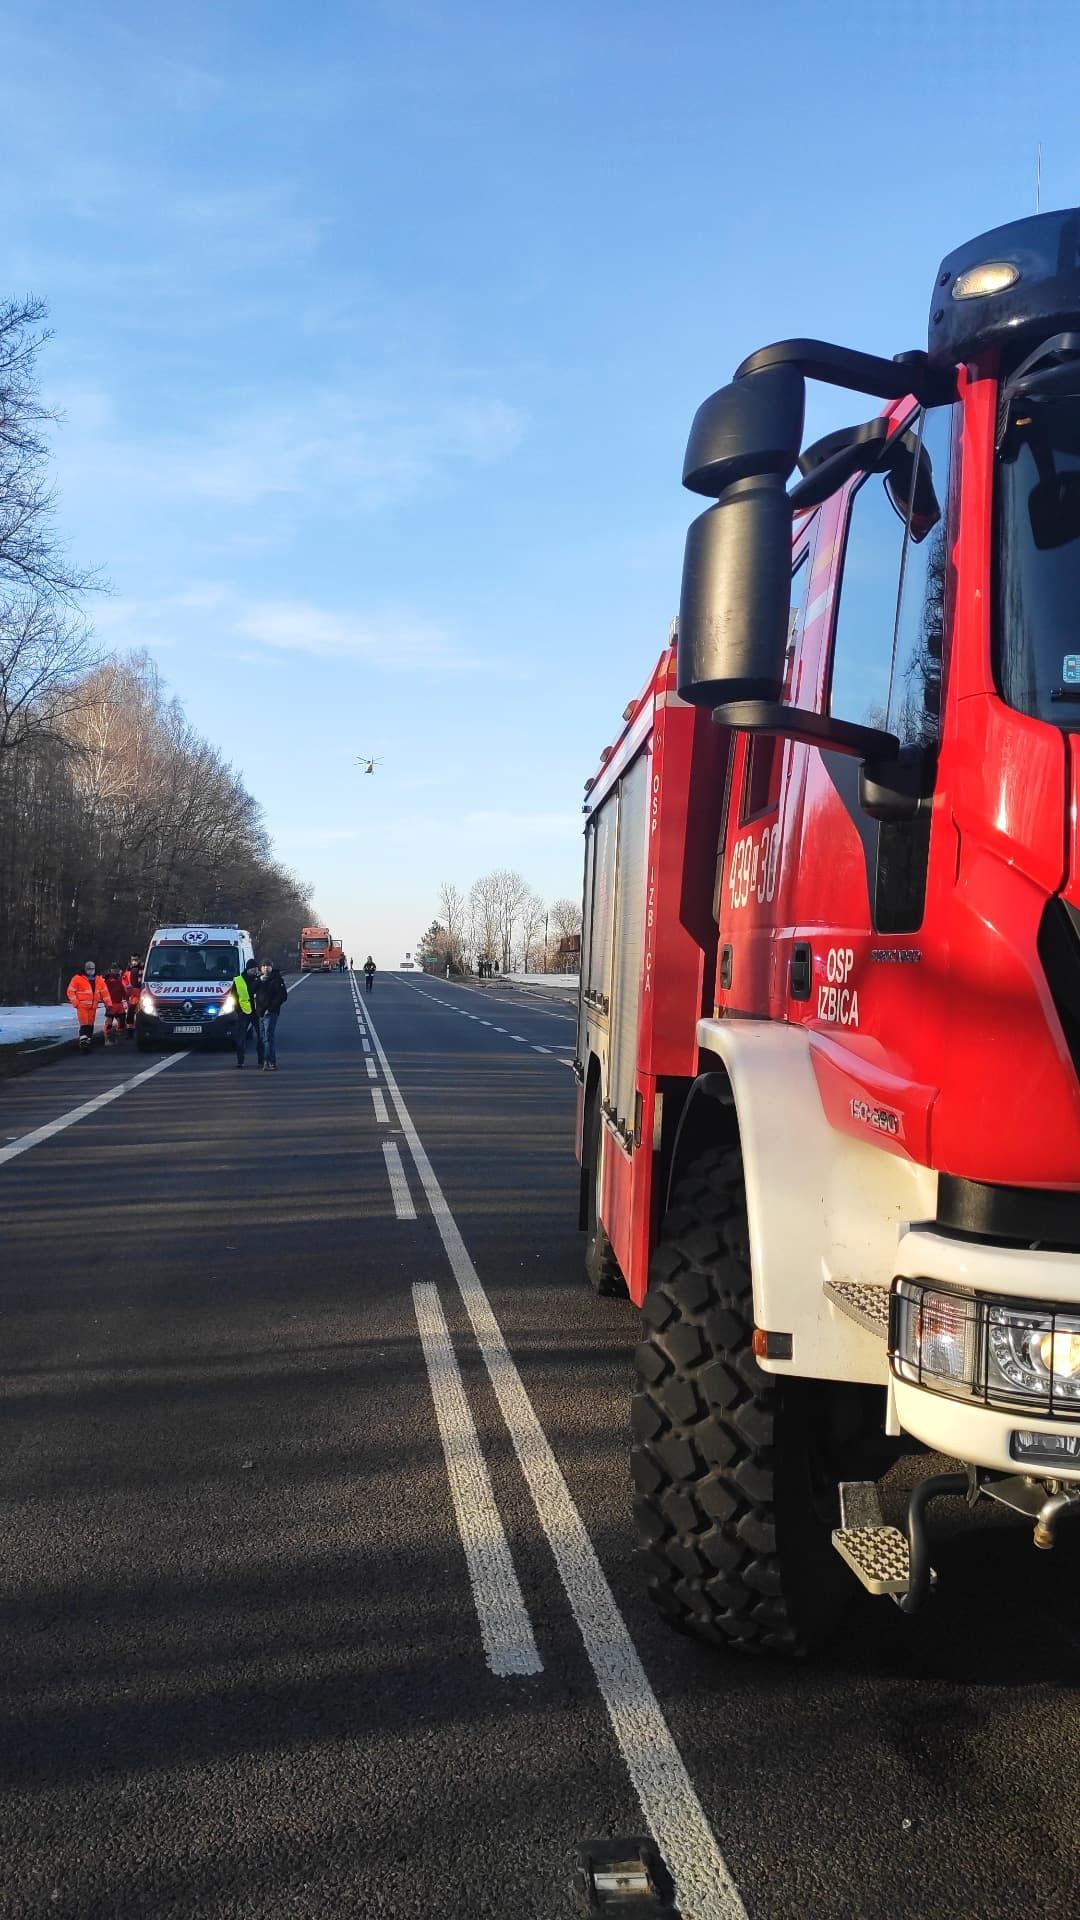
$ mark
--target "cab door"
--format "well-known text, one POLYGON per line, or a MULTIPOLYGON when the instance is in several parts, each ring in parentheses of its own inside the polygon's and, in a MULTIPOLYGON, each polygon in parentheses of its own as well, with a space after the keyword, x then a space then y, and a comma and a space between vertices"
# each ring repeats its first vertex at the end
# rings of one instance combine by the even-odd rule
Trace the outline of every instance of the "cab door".
POLYGON ((947 673, 954 592, 954 528, 958 451, 954 405, 898 416, 889 463, 851 486, 841 502, 823 666, 814 706, 820 711, 896 735, 919 802, 887 819, 872 819, 861 799, 861 761, 851 755, 808 748, 787 992, 788 1017, 809 1024, 821 1038, 815 1056, 824 1097, 835 1123, 855 1132, 863 1125, 920 1160, 928 1158, 929 1116, 935 1094, 921 1037, 938 1021, 941 966, 928 954, 922 934, 929 869, 935 843, 947 859, 949 823, 934 805, 943 675, 947 673))

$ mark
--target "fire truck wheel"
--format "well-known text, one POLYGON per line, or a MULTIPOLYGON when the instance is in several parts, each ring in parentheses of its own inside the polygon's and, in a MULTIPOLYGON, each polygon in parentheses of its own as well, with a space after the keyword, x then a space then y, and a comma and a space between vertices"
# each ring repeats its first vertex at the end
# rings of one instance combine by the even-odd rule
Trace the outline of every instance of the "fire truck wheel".
POLYGON ((599 1108, 594 1099, 589 1129, 589 1171, 587 1239, 585 1259, 586 1274, 593 1290, 600 1296, 626 1295, 625 1282, 611 1243, 599 1219, 601 1150, 599 1108))
POLYGON ((814 1383, 774 1378, 760 1370, 752 1350, 753 1317, 749 1241, 741 1152, 729 1147, 702 1154, 677 1185, 654 1254, 644 1309, 645 1337, 637 1351, 632 1454, 635 1519, 653 1601, 671 1623, 725 1647, 799 1655, 826 1637, 850 1598, 851 1583, 831 1545, 836 1483, 824 1464, 814 1383))

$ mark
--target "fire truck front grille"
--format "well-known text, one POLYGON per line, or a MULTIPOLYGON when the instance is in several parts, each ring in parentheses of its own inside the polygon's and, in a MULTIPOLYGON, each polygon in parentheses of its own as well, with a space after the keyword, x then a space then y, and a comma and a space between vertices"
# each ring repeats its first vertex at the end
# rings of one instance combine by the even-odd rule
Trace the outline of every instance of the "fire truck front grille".
POLYGON ((1075 1069, 1080 1076, 1080 911, 1056 897, 1047 903, 1039 929, 1038 952, 1075 1069))

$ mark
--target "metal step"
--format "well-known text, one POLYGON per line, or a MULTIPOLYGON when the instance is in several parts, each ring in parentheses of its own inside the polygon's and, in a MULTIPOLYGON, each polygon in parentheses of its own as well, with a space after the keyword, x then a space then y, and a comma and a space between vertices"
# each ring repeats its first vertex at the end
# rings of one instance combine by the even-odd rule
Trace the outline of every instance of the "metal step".
POLYGON ((832 1544, 865 1588, 873 1595, 904 1595, 910 1587, 909 1545, 906 1538, 896 1527, 885 1525, 835 1528, 832 1533, 832 1544))
POLYGON ((842 1312, 869 1332, 883 1339, 888 1338, 890 1289, 866 1283, 830 1280, 824 1282, 824 1293, 842 1312))
MULTIPOLYGON (((870 1594, 900 1597, 910 1590, 910 1551, 907 1536, 898 1529, 884 1522, 877 1484, 872 1481, 839 1483, 839 1495, 841 1526, 832 1531, 832 1545, 870 1594)), ((931 1570, 930 1581, 936 1578, 931 1570)))

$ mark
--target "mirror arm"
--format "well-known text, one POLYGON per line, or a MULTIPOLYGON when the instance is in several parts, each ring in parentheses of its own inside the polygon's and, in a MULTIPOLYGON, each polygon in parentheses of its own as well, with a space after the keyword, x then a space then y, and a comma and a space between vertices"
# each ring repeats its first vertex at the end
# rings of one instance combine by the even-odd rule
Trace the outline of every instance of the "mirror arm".
POLYGON ((922 350, 905 351, 890 360, 815 339, 798 338, 772 344, 751 354, 736 370, 735 379, 780 366, 795 366, 804 377, 837 387, 885 399, 902 399, 910 395, 923 404, 935 406, 955 397, 955 374, 944 374, 929 366, 927 353, 922 350))
POLYGON ((717 725, 747 732, 771 733, 790 738, 826 751, 834 751, 864 759, 887 760, 895 758, 900 752, 899 740, 890 733, 777 702, 741 700, 719 706, 713 710, 713 720, 717 725))

